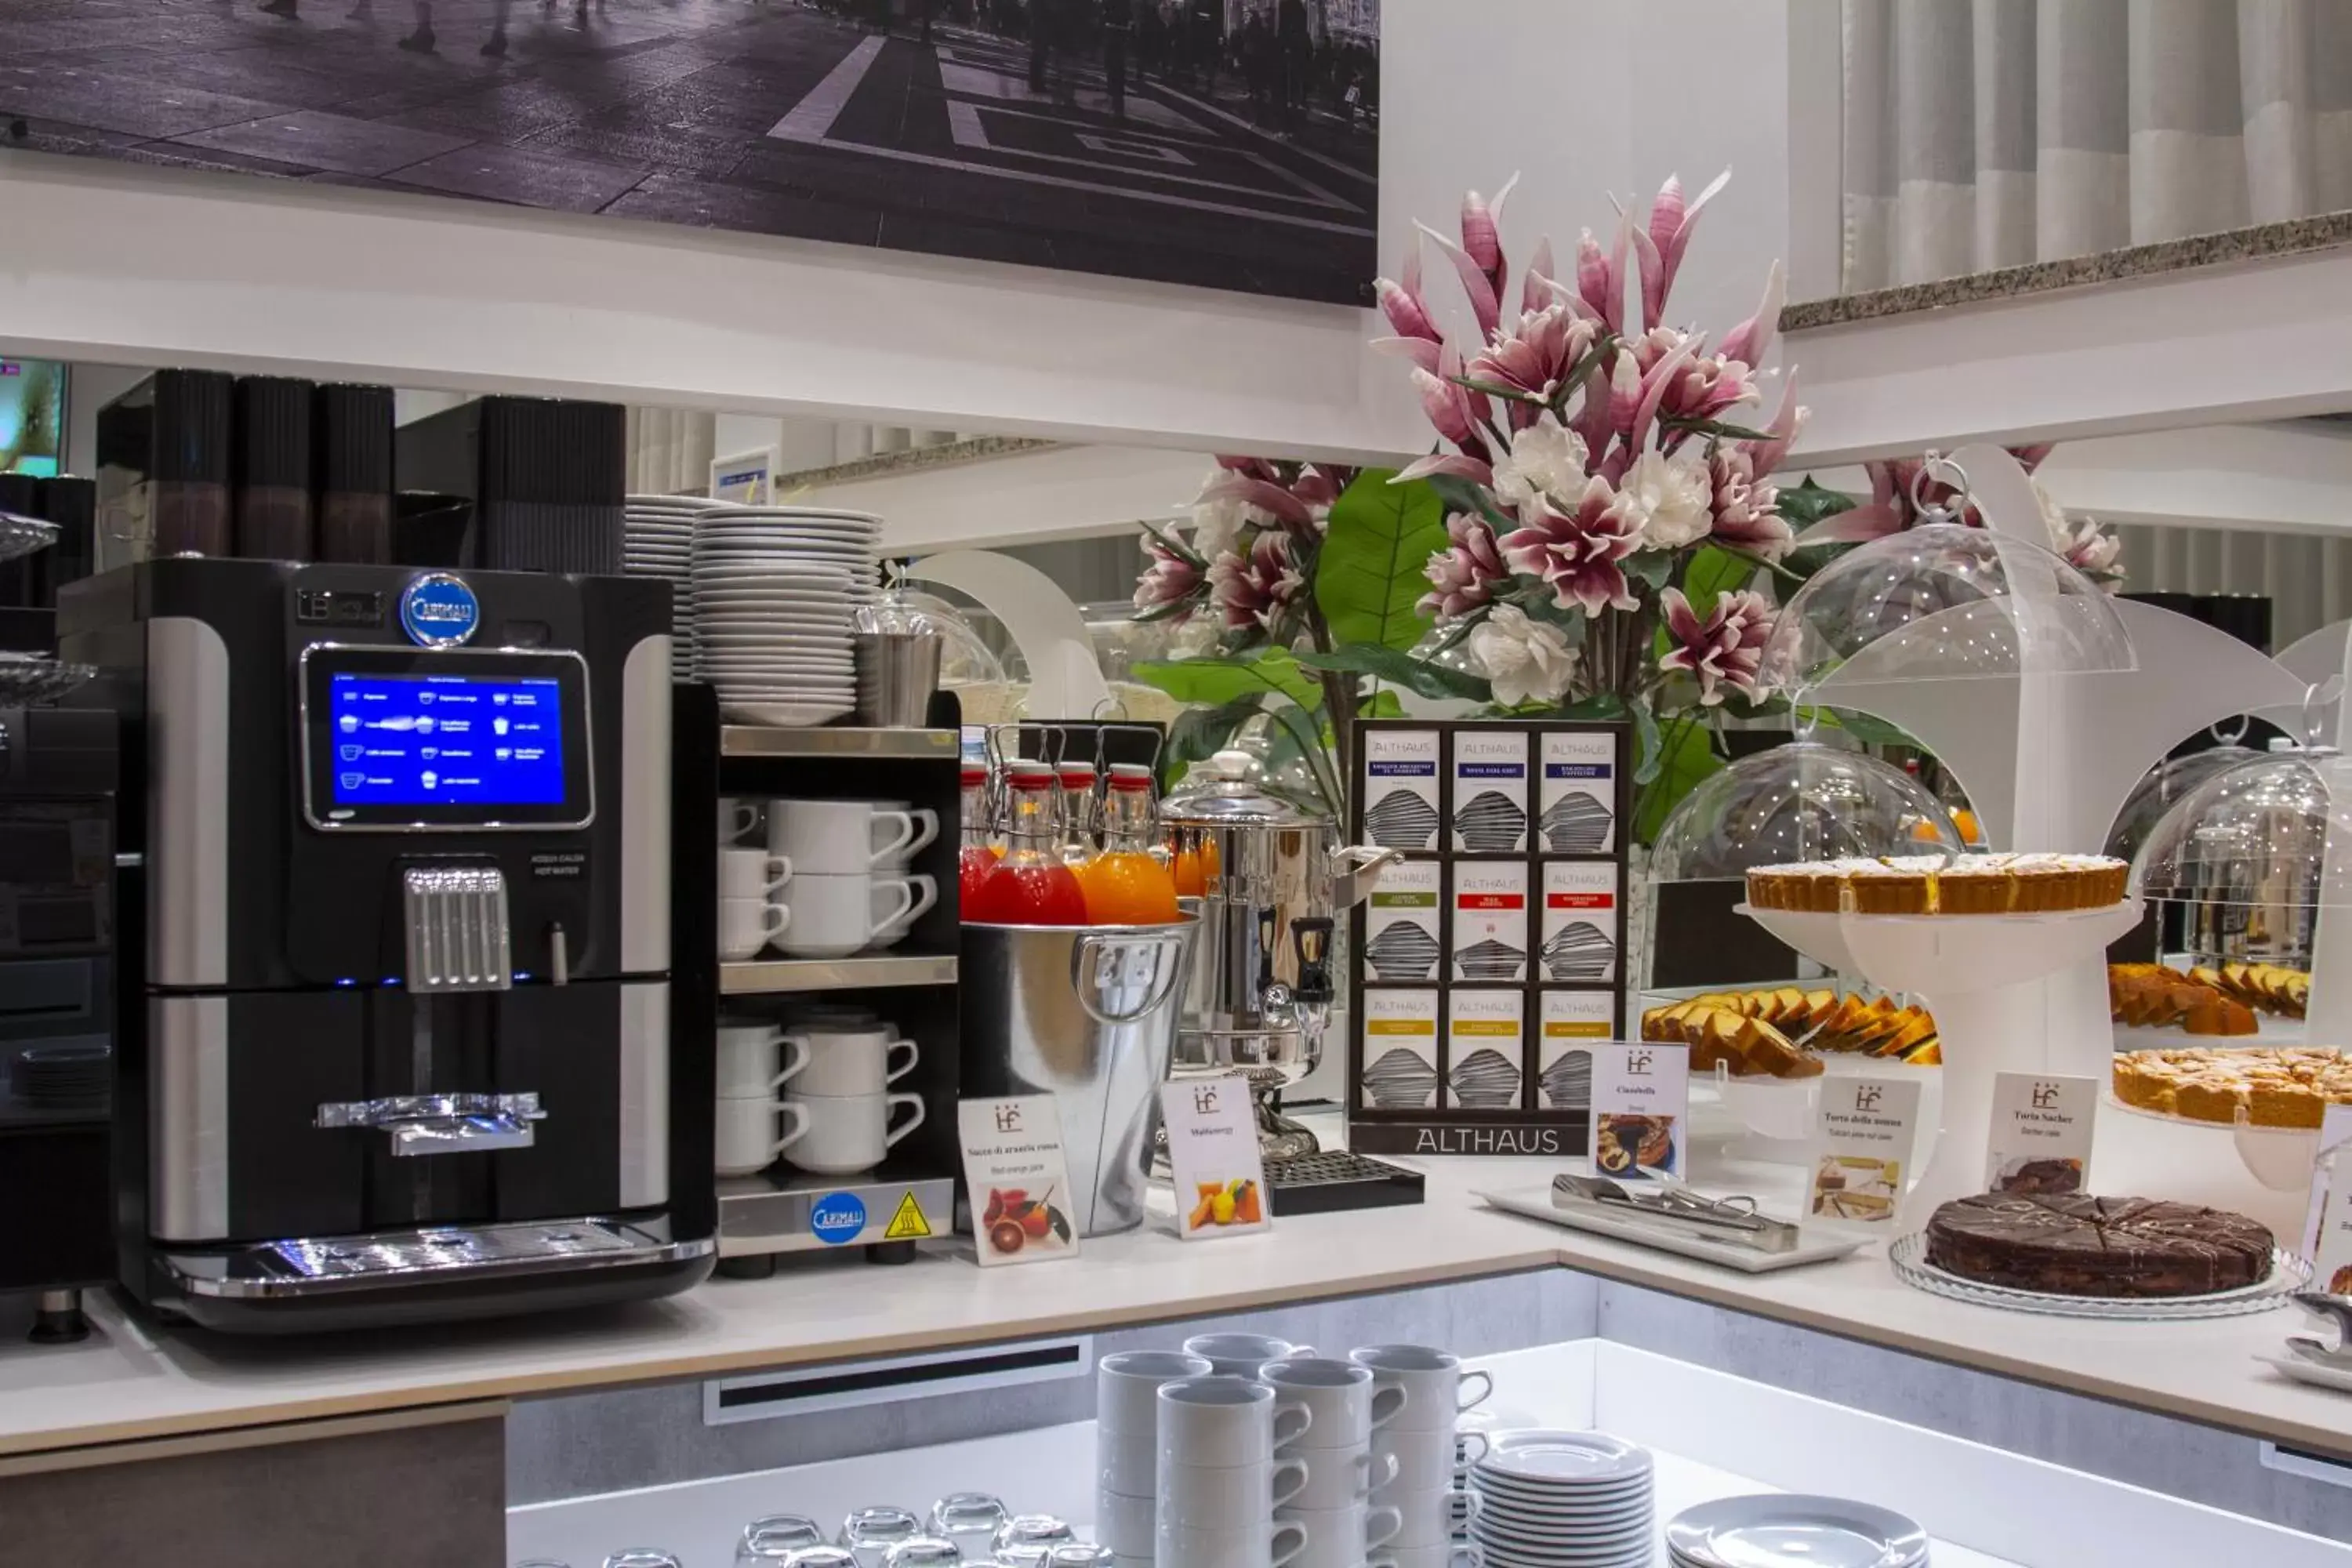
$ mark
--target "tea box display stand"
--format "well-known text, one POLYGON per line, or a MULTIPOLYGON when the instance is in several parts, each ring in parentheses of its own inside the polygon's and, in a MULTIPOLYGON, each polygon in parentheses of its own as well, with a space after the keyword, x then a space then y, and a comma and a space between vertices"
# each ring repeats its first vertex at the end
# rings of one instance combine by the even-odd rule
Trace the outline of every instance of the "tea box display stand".
POLYGON ((1349 837, 1405 852, 1351 917, 1348 1113, 1351 1148, 1370 1153, 1581 1154, 1590 1134, 1591 1042, 1625 1037, 1623 905, 1633 763, 1630 727, 1592 721, 1369 720, 1353 726, 1349 837))

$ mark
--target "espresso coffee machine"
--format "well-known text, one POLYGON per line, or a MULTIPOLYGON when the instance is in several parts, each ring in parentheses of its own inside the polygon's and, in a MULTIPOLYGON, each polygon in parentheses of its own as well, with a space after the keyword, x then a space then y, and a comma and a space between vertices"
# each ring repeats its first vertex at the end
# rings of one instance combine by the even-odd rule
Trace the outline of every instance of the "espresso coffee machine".
POLYGON ((716 1251, 708 1218, 683 1222, 671 1146, 669 597, 667 585, 631 579, 187 557, 148 560, 72 586, 59 599, 60 652, 102 671, 83 699, 120 712, 127 753, 121 831, 127 901, 118 1099, 117 1222, 123 1284, 156 1310, 223 1331, 278 1331, 471 1316, 669 1294, 703 1278, 716 1251))

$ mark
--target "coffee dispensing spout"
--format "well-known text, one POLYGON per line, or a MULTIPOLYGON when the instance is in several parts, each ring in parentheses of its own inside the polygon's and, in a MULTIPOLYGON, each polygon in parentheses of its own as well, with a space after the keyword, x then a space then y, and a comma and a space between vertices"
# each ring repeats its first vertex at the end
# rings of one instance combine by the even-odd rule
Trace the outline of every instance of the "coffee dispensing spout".
POLYGON ((1311 1038, 1318 1038, 1325 1030, 1335 994, 1328 963, 1336 922, 1328 917, 1301 917, 1292 922, 1293 943, 1298 962, 1297 980, 1294 994, 1296 1012, 1302 1030, 1311 1038))
POLYGON ((1255 986, 1260 1016, 1268 1026, 1284 1027, 1294 1022, 1297 1000, 1292 987, 1276 978, 1275 959, 1278 938, 1278 911, 1268 905, 1256 910, 1257 951, 1259 963, 1255 986))

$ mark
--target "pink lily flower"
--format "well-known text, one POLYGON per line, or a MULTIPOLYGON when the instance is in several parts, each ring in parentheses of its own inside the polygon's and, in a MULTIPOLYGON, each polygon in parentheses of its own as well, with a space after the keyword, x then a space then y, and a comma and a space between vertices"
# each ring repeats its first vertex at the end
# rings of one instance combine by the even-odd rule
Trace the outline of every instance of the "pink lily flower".
POLYGON ((1417 608, 1443 619, 1454 619, 1490 601, 1495 585, 1509 578, 1492 529, 1481 520, 1465 512, 1449 517, 1446 529, 1453 547, 1430 555, 1424 573, 1433 590, 1418 602, 1417 608))
POLYGON ((1224 623, 1230 630, 1255 626, 1270 631, 1301 590, 1305 582, 1293 562, 1286 534, 1271 530, 1258 533, 1246 550, 1223 554, 1209 567, 1207 576, 1213 598, 1223 613, 1224 623))
MULTIPOLYGON (((1490 344, 1470 362, 1467 373, 1471 379, 1511 390, 1542 404, 1550 404, 1561 390, 1564 377, 1591 347, 1596 330, 1592 322, 1577 320, 1564 304, 1554 303, 1546 309, 1526 312, 1514 325, 1497 331, 1490 344)), ((1537 410, 1519 404, 1513 412, 1525 408, 1532 418, 1537 410)))
POLYGON ((1309 505, 1284 485, 1268 479, 1234 474, 1216 479, 1204 486, 1197 499, 1202 501, 1239 500, 1259 509, 1283 523, 1292 525, 1312 524, 1314 518, 1309 505))
POLYGON ((1660 412, 1677 419, 1714 420, 1735 406, 1759 400, 1761 394, 1747 363, 1696 353, 1671 380, 1660 403, 1660 412))
POLYGON ((1797 369, 1791 366, 1783 380, 1781 402, 1772 421, 1763 427, 1766 440, 1746 443, 1751 472, 1759 479, 1772 473, 1781 462, 1809 416, 1809 409, 1798 404, 1796 397, 1797 369))
POLYGON ((1746 444, 1717 443, 1710 458, 1709 468, 1714 492, 1711 538, 1770 561, 1778 561, 1793 546, 1794 535, 1791 526, 1777 514, 1778 489, 1755 474, 1746 444))
POLYGON ((1524 277, 1521 300, 1523 312, 1538 310, 1554 302, 1554 295, 1566 292, 1553 279, 1554 259, 1551 241, 1547 237, 1540 239, 1524 277))
POLYGON ((1204 567, 1199 557, 1178 549, 1155 537, 1147 537, 1142 548, 1151 563, 1138 582, 1132 599, 1139 617, 1163 619, 1179 626, 1191 618, 1208 583, 1204 567))
POLYGON ((1661 596, 1671 647, 1659 661, 1660 669, 1691 672, 1700 682, 1702 705, 1714 706, 1725 700, 1725 688, 1751 700, 1760 691, 1760 672, 1774 618, 1774 608, 1763 595, 1748 589, 1720 594, 1707 616, 1701 619, 1680 590, 1668 587, 1661 596))
POLYGON ((1497 288, 1484 268, 1464 248, 1422 223, 1415 226, 1423 237, 1436 245, 1454 265, 1468 297, 1481 338, 1491 334, 1499 324, 1500 307, 1497 288))
POLYGON ((1657 323, 1702 208, 1727 186, 1731 174, 1727 168, 1687 205, 1678 177, 1670 175, 1654 203, 1645 236, 1637 230, 1636 246, 1642 259, 1645 327, 1657 323))
POLYGON ((1492 456, 1478 428, 1481 416, 1488 410, 1487 399, 1460 384, 1461 366, 1449 349, 1441 359, 1440 370, 1434 374, 1415 370, 1412 379, 1427 417, 1441 437, 1474 458, 1488 461, 1492 456))
POLYGON ((1490 462, 1458 454, 1447 453, 1433 453, 1417 459, 1397 473, 1389 482, 1392 484, 1403 484, 1418 479, 1437 476, 1460 478, 1480 486, 1492 484, 1493 469, 1490 462))
POLYGON ((1764 297, 1756 313, 1734 328, 1725 339, 1719 352, 1724 359, 1740 361, 1750 366, 1762 366, 1777 334, 1779 319, 1785 297, 1785 274, 1781 263, 1776 258, 1769 272, 1764 297))
POLYGON ((1625 265, 1631 219, 1622 216, 1612 253, 1604 254, 1589 227, 1581 232, 1577 249, 1577 283, 1579 294, 1612 332, 1622 333, 1623 328, 1625 265))
POLYGON ((1520 177, 1516 173, 1489 204, 1475 190, 1466 193, 1461 216, 1462 247, 1486 278, 1498 305, 1507 286, 1507 268, 1498 229, 1502 209, 1520 177))
POLYGON ((1501 539, 1504 559, 1513 571, 1539 578, 1552 588, 1555 603, 1562 607, 1576 606, 1593 616, 1605 608, 1633 609, 1639 605, 1620 563, 1640 546, 1640 526, 1608 481, 1597 475, 1589 480, 1573 513, 1559 511, 1546 501, 1521 514, 1524 526, 1501 539))

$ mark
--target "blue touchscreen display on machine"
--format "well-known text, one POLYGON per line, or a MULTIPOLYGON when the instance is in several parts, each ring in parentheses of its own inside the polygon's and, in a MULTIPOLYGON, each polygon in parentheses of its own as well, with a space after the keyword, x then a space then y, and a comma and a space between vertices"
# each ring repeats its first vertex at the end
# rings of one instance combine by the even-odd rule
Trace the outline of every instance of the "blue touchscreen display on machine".
POLYGON ((333 674, 330 683, 333 799, 337 806, 490 806, 562 804, 565 799, 562 695, 556 679, 509 676, 333 674))

